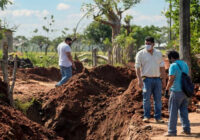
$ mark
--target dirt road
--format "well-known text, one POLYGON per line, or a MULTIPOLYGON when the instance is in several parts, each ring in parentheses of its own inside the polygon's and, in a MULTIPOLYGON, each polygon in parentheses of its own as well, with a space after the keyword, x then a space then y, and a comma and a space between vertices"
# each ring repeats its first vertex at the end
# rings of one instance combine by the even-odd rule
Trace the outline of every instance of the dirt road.
MULTIPOLYGON (((187 136, 182 134, 181 135, 182 127, 180 121, 179 119, 178 121, 177 132, 177 136, 175 137, 165 137, 164 135, 160 135, 152 137, 151 139, 154 140, 200 140, 200 114, 196 113, 191 113, 190 112, 189 117, 191 124, 191 132, 192 134, 187 136)), ((167 133, 167 121, 165 124, 161 124, 151 123, 151 124, 153 127, 157 127, 165 129, 167 133)), ((151 120, 151 122, 154 122, 154 120, 151 120)))

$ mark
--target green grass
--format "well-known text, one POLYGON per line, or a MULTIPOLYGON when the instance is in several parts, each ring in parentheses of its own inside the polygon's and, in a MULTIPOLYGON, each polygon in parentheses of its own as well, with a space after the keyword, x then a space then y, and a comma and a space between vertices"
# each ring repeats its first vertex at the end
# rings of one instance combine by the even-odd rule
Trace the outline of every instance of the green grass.
POLYGON ((29 58, 33 64, 34 66, 43 67, 58 67, 58 54, 54 52, 50 52, 46 55, 42 54, 44 53, 38 52, 27 52, 29 53, 25 53, 23 56, 23 58, 29 58))
MULTIPOLYGON (((26 52, 22 53, 17 53, 18 55, 18 57, 23 58, 29 58, 33 64, 34 66, 41 67, 58 67, 56 68, 60 67, 58 65, 58 56, 57 52, 48 52, 47 56, 46 54, 45 56, 44 52, 26 52)), ((77 56, 84 54, 88 54, 85 56, 79 57, 79 61, 80 60, 86 57, 89 59, 89 62, 84 64, 87 66, 92 66, 92 53, 88 51, 86 52, 72 52, 73 59, 74 58, 76 53, 77 56)), ((99 59, 98 60, 98 65, 106 64, 106 61, 99 59)), ((99 55, 106 55, 103 52, 99 51, 98 54, 99 55)), ((2 58, 2 49, 0 52, 0 58, 2 58)))
POLYGON ((3 55, 2 50, 0 50, 0 59, 2 59, 3 55))
POLYGON ((21 111, 22 111, 25 115, 29 107, 35 103, 35 102, 39 102, 35 99, 33 97, 32 100, 24 103, 17 99, 14 101, 14 103, 15 107, 21 111))

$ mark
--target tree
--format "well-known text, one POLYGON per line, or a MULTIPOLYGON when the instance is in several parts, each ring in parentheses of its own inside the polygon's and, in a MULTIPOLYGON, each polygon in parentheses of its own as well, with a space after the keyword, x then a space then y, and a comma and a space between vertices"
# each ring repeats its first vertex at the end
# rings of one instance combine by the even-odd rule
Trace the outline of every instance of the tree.
MULTIPOLYGON (((200 4, 199 0, 190 0, 190 32, 191 48, 191 52, 196 54, 200 53, 200 39, 199 41, 200 35, 200 4)), ((173 34, 172 38, 174 42, 179 42, 179 26, 180 28, 179 19, 179 15, 180 7, 179 0, 165 0, 168 2, 172 1, 171 2, 172 4, 172 8, 171 12, 169 11, 171 10, 166 11, 165 15, 168 19, 170 16, 170 12, 173 23, 172 28, 172 32, 174 35, 173 34)), ((174 43, 173 45, 175 45, 174 43)), ((178 46, 179 48, 179 45, 178 46)))
POLYGON ((38 47, 39 45, 40 51, 42 51, 43 47, 49 45, 50 45, 50 41, 48 40, 46 40, 48 39, 44 36, 38 35, 40 36, 34 36, 30 39, 31 43, 36 44, 38 47))
POLYGON ((57 47, 59 44, 60 43, 63 41, 64 41, 64 37, 58 37, 52 40, 52 45, 54 46, 55 50, 56 51, 57 51, 57 47))
POLYGON ((90 40, 91 44, 97 44, 100 48, 103 52, 107 51, 107 49, 106 45, 103 44, 103 42, 106 38, 110 40, 111 42, 112 31, 111 27, 95 21, 94 21, 89 25, 88 25, 84 31, 84 35, 86 40, 90 40))
POLYGON ((0 3, 0 9, 3 10, 6 8, 6 5, 11 4, 12 4, 12 2, 8 0, 1 0, 0 3))
POLYGON ((134 5, 140 2, 140 0, 93 0, 94 2, 94 4, 84 4, 88 12, 89 10, 91 15, 92 14, 95 20, 101 23, 111 26, 112 30, 112 40, 113 54, 114 60, 117 60, 117 57, 121 57, 116 55, 120 53, 118 51, 120 50, 118 45, 115 43, 115 39, 116 37, 120 32, 122 15, 125 11, 129 9, 134 5), (95 11, 97 11, 96 14, 95 13, 94 15, 95 11))
POLYGON ((55 23, 54 16, 52 15, 48 18, 49 17, 44 17, 45 22, 46 20, 46 25, 42 26, 42 28, 46 33, 45 49, 45 55, 47 55, 47 52, 50 45, 50 42, 49 35, 55 31, 53 28, 53 24, 55 23))
POLYGON ((132 36, 133 32, 132 34, 132 29, 130 23, 133 18, 132 16, 128 15, 127 15, 124 20, 125 24, 123 27, 126 29, 126 34, 127 36, 125 40, 126 40, 125 48, 127 46, 125 53, 128 54, 127 57, 127 58, 129 62, 133 62, 134 61, 134 57, 136 53, 136 48, 135 50, 135 54, 134 51, 134 45, 135 41, 132 36))
POLYGON ((20 46, 21 48, 21 52, 26 51, 27 51, 28 48, 27 48, 29 45, 29 40, 24 36, 16 36, 14 39, 14 46, 16 49, 17 51, 20 46))
POLYGON ((167 42, 167 34, 166 27, 159 27, 151 25, 152 26, 147 26, 143 27, 135 25, 134 25, 132 26, 131 27, 132 32, 132 36, 135 40, 136 47, 137 51, 143 44, 144 46, 144 43, 145 37, 150 36, 154 37, 156 42, 156 43, 160 44, 166 42, 167 42))
MULTIPOLYGON (((11 4, 12 4, 12 2, 8 0, 0 0, 0 10, 4 10, 6 7, 6 5, 11 4)), ((3 34, 3 32, 5 31, 1 30, 0 31, 0 41, 3 37, 4 32, 3 34)), ((0 30, 2 25, 1 24, 1 18, 0 21, 0 30)))
MULTIPOLYGON (((15 83, 16 72, 17 66, 17 56, 15 57, 15 61, 14 65, 12 85, 10 87, 10 84, 8 76, 8 40, 3 38, 4 34, 4 30, 0 32, 0 41, 2 38, 3 50, 3 57, 1 67, 2 65, 3 77, 4 81, 7 85, 7 97, 9 100, 10 105, 13 106, 14 106, 13 97, 13 91, 15 83)), ((8 0, 1 0, 0 3, 0 9, 3 10, 5 9, 7 4, 11 4, 12 3, 8 0)), ((1 27, 1 19, 0 21, 0 29, 1 27)))
MULTIPOLYGON (((188 64, 191 69, 191 62, 190 45, 190 0, 184 1, 186 0, 180 0, 179 4, 180 4, 179 20, 180 22, 180 46, 179 50, 180 54, 180 58, 184 60, 188 63, 188 64)), ((191 73, 190 74, 191 76, 191 73)))

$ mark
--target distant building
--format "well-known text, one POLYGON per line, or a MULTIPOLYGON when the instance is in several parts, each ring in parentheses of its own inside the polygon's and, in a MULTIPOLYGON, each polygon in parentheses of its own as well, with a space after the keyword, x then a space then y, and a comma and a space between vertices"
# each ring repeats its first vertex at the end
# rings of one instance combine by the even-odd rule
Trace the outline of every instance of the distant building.
POLYGON ((0 31, 3 31, 4 32, 4 36, 2 40, 0 40, 0 49, 4 48, 3 47, 3 42, 6 41, 8 42, 8 51, 11 52, 13 51, 13 32, 15 32, 9 29, 0 28, 0 31))

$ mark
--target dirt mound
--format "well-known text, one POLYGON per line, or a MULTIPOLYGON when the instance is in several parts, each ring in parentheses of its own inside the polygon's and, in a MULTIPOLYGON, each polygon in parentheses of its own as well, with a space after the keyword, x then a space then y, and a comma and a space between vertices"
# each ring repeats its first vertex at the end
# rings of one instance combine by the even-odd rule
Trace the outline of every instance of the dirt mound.
POLYGON ((74 75, 78 73, 81 73, 82 72, 84 68, 82 63, 79 61, 74 61, 76 67, 77 68, 72 70, 73 74, 74 75))
POLYGON ((104 65, 102 66, 97 67, 93 69, 92 69, 90 73, 91 73, 91 75, 106 82, 109 82, 118 87, 123 87, 127 89, 128 85, 129 85, 130 81, 136 77, 135 75, 135 71, 132 69, 128 69, 121 67, 114 67, 110 65, 104 65))
MULTIPOLYGON (((54 67, 48 68, 41 67, 37 67, 35 68, 21 69, 17 70, 20 72, 17 73, 17 77, 21 77, 23 79, 32 79, 40 81, 47 81, 45 82, 52 81, 59 81, 61 78, 60 70, 59 69, 54 67)), ((76 69, 73 69, 73 74, 76 74, 82 72, 83 68, 83 66, 81 62, 77 61, 75 61, 76 69)))
POLYGON ((28 79, 32 79, 42 81, 47 81, 51 80, 55 81, 59 80, 61 76, 60 77, 60 73, 59 69, 53 67, 49 68, 39 67, 35 67, 37 68, 20 69, 19 69, 21 73, 22 73, 26 74, 26 78, 28 79))
POLYGON ((31 140, 42 139, 63 139, 61 138, 56 136, 55 132, 52 131, 44 127, 29 120, 20 112, 10 107, 6 106, 0 105, 0 135, 1 139, 9 139, 18 140, 27 139, 31 140))
POLYGON ((6 84, 2 82, 1 77, 0 79, 0 138, 3 139, 8 139, 17 140, 28 139, 32 140, 41 139, 63 139, 61 138, 56 136, 55 132, 52 131, 44 127, 29 120, 20 112, 14 109, 7 104, 9 103, 8 101, 6 93, 7 93, 7 86, 6 84))
POLYGON ((130 125, 137 126, 141 133, 137 134, 137 139, 148 139, 151 132, 142 129, 142 98, 141 89, 139 91, 135 80, 129 85, 132 79, 136 78, 134 70, 106 65, 104 65, 93 69, 89 71, 86 69, 81 73, 74 76, 63 86, 52 90, 43 98, 44 103, 43 108, 43 121, 45 126, 52 129, 57 132, 58 135, 63 137, 66 139, 76 139, 80 140, 91 139, 124 139, 127 135, 130 125), (127 87, 129 87, 127 91, 127 87))

